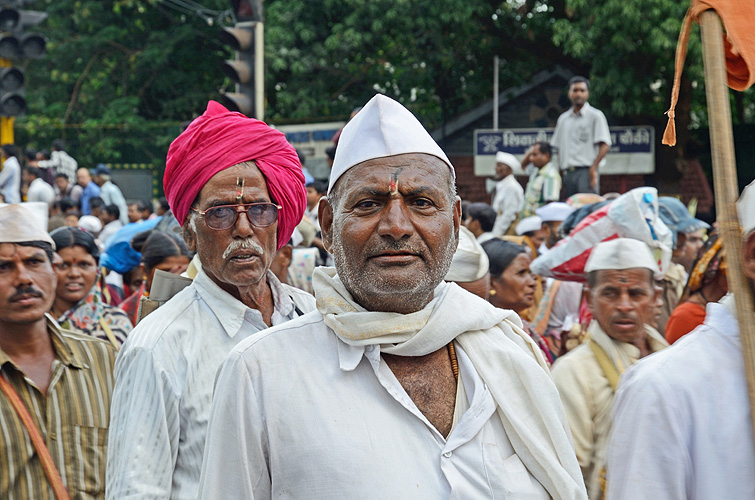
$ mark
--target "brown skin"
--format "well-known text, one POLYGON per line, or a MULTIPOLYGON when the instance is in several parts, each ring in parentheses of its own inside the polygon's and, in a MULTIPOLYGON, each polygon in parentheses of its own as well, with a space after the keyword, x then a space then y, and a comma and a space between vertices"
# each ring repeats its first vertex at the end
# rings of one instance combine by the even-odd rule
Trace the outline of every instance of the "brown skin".
POLYGON ((690 233, 677 233, 677 244, 672 255, 672 261, 683 266, 688 273, 691 272, 694 262, 700 249, 704 244, 702 231, 698 230, 690 233))
MULTIPOLYGON (((339 276, 356 301, 368 310, 410 313, 422 309, 432 298, 434 289, 446 274, 457 245, 461 211, 460 198, 450 198, 449 188, 453 182, 447 165, 433 156, 422 154, 403 154, 390 157, 369 160, 352 168, 340 178, 335 188, 338 197, 320 203, 319 214, 324 244, 333 252, 339 276)), ((451 428, 456 392, 456 385, 446 347, 422 357, 406 357, 383 354, 383 358, 418 408, 441 434, 447 436, 451 428)))
POLYGON ((287 283, 288 273, 288 268, 291 262, 293 249, 291 245, 285 245, 277 252, 273 261, 270 267, 270 269, 276 276, 281 283, 287 283))
POLYGON ((542 228, 541 228, 545 234, 544 242, 545 242, 547 248, 553 248, 559 240, 558 231, 562 223, 561 221, 549 221, 543 223, 542 228))
POLYGON ((755 288, 755 231, 751 231, 747 236, 743 248, 743 270, 745 275, 750 281, 751 287, 755 288))
POLYGON ((52 365, 55 355, 44 315, 50 308, 55 297, 56 275, 46 253, 38 248, 5 243, 0 245, 0 347, 43 394, 46 394, 50 381, 52 365))
POLYGON ((530 260, 530 256, 526 253, 521 253, 515 257, 507 268, 498 277, 491 279, 491 285, 495 293, 490 295, 490 302, 496 307, 504 309, 511 309, 518 313, 532 306, 534 302, 534 295, 536 286, 536 282, 529 268, 530 260))
POLYGON ((323 196, 313 187, 309 185, 306 189, 307 205, 307 209, 310 210, 318 204, 319 199, 323 196))
POLYGON ((540 151, 540 147, 537 143, 529 148, 522 160, 521 165, 522 169, 526 168, 531 162, 536 168, 541 169, 550 162, 551 158, 551 154, 545 154, 540 151))
MULTIPOLYGON (((230 229, 219 231, 208 228, 201 215, 197 216, 194 230, 187 221, 183 227, 183 236, 188 248, 198 253, 205 273, 220 287, 250 308, 259 310, 266 324, 270 325, 274 307, 272 293, 265 276, 276 253, 277 233, 277 222, 265 228, 253 227, 245 213, 240 213, 235 225, 230 229), (241 241, 249 239, 263 248, 263 252, 247 249, 238 249, 223 259, 223 254, 233 241, 241 241)), ((236 165, 215 174, 204 186, 200 192, 195 208, 203 211, 213 206, 242 203, 271 202, 265 178, 255 165, 250 162, 236 165), (236 199, 238 189, 236 183, 238 177, 244 180, 243 196, 240 202, 236 199)))
POLYGON ((79 168, 76 173, 77 182, 80 186, 85 187, 92 181, 91 176, 89 172, 86 168, 79 168))
POLYGON ((497 162, 495 168, 495 180, 501 180, 507 177, 513 173, 512 168, 508 165, 504 163, 497 162))
POLYGON ((133 223, 142 220, 142 213, 138 210, 138 206, 139 205, 135 204, 128 205, 127 216, 130 223, 133 223))
POLYGON ((615 340, 635 345, 640 351, 640 356, 643 357, 651 353, 645 330, 645 323, 654 317, 657 300, 660 292, 656 288, 652 279, 652 273, 649 269, 641 268, 632 268, 624 270, 602 270, 598 271, 597 285, 591 291, 588 304, 593 316, 605 333, 615 340))
POLYGON ((464 225, 476 238, 483 234, 484 232, 482 229, 479 221, 470 217, 469 217, 464 221, 464 225))
POLYGON ((61 259, 56 266, 57 282, 56 295, 51 312, 57 319, 88 294, 95 283, 98 272, 97 261, 83 247, 75 245, 61 249, 57 253, 61 259))

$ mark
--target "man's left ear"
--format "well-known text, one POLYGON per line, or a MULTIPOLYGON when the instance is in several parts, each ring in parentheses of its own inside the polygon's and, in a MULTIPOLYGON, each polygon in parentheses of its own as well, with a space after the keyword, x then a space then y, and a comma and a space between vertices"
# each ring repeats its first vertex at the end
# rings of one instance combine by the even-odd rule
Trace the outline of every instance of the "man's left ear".
POLYGON ((326 195, 319 199, 318 214, 318 220, 320 224, 323 245, 327 251, 331 253, 332 243, 333 210, 333 209, 326 195))

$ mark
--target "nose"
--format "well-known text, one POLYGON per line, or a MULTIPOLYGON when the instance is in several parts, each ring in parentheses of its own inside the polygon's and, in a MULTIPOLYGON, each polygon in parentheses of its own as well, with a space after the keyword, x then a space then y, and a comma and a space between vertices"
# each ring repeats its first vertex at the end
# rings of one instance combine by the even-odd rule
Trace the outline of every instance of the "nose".
POLYGON ((15 284, 16 288, 21 288, 19 287, 30 285, 32 281, 27 268, 21 261, 16 267, 16 275, 15 284))
POLYGON ((78 265, 77 266, 77 262, 73 262, 68 269, 68 276, 72 276, 77 277, 81 275, 81 271, 78 265))
POLYGON ((378 227, 378 235, 389 237, 395 240, 400 240, 404 238, 408 238, 413 232, 413 227, 408 210, 403 199, 391 199, 380 215, 381 218, 378 227))
POLYGON ((236 206, 237 216, 233 229, 233 237, 246 238, 254 234, 253 226, 249 218, 248 213, 246 208, 241 206, 236 206))
POLYGON ((633 306, 627 291, 622 291, 616 304, 616 309, 622 312, 626 312, 632 310, 633 306))

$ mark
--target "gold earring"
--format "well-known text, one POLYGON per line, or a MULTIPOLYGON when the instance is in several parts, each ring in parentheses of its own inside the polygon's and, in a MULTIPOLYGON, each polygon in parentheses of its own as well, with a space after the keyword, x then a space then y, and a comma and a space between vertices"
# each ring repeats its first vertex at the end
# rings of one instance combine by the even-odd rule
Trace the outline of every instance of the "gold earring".
POLYGON ((495 294, 497 293, 495 289, 491 288, 489 294, 491 296, 497 295, 495 294))

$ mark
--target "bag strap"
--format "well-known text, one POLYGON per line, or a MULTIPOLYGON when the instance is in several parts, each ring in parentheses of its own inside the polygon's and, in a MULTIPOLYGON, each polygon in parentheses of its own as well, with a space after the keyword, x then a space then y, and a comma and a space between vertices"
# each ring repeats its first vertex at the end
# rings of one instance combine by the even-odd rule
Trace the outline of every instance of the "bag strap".
POLYGON ((598 363, 605 376, 608 380, 613 392, 615 393, 618 386, 620 376, 619 372, 611 361, 606 353, 594 339, 590 339, 589 343, 592 351, 595 356, 598 363))
POLYGON ((536 319, 536 322, 533 329, 541 336, 545 336, 546 331, 552 308, 554 306, 556 294, 562 282, 559 280, 555 280, 545 293, 546 295, 546 309, 539 309, 539 313, 536 319))
POLYGON ((108 339, 115 348, 116 350, 120 350, 120 344, 118 340, 110 327, 104 319, 104 318, 100 317, 99 322, 100 325, 104 331, 108 339))
POLYGON ((42 467, 53 490, 56 500, 71 500, 62 479, 46 446, 39 430, 35 424, 31 415, 18 394, 2 374, 0 376, 0 387, 7 396, 27 430, 30 438, 40 460, 42 467))

